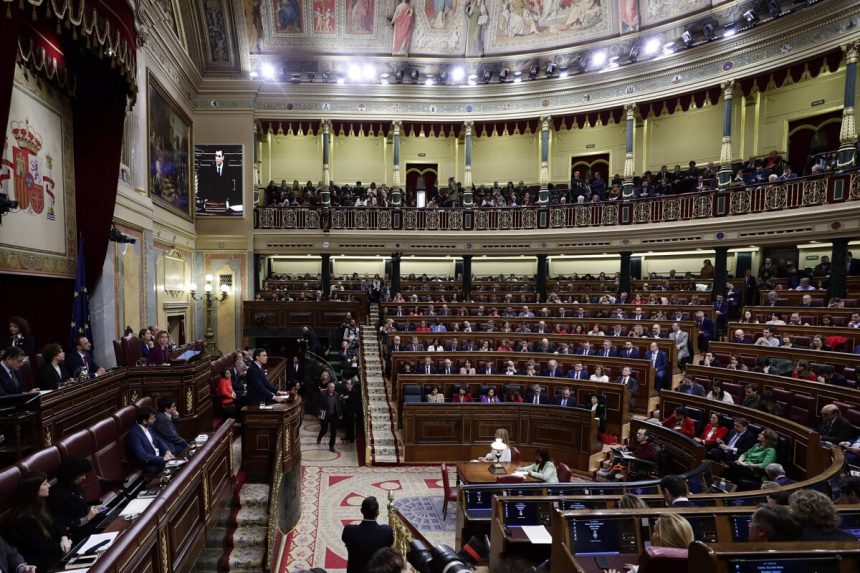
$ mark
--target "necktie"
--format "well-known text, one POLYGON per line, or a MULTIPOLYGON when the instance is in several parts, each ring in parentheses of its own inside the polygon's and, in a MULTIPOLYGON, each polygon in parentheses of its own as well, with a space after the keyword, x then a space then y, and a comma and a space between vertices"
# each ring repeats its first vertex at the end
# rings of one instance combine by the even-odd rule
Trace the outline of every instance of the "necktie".
POLYGON ((734 448, 741 434, 737 433, 735 433, 735 434, 728 444, 730 448, 731 447, 734 448))
POLYGON ((428 365, 426 368, 426 374, 430 374, 430 368, 428 365))
POLYGON ((537 394, 535 394, 533 403, 535 404, 539 404, 539 395, 537 394))
POLYGON ((87 368, 89 368, 89 363, 88 356, 85 354, 82 355, 83 361, 84 363, 87 368))
POLYGON ((447 375, 450 374, 450 369, 446 368, 445 374, 447 375))
POLYGON ((555 370, 551 370, 550 373, 550 377, 554 377, 555 375, 555 370))
POLYGON ((218 168, 218 175, 221 176, 222 172, 222 168, 220 165, 218 168))
POLYGON ((609 356, 609 350, 605 350, 604 352, 604 356, 607 357, 609 356))
POLYGON ((563 399, 561 405, 564 407, 566 407, 567 399, 563 399))
POLYGON ((626 375, 623 379, 623 385, 625 385, 625 387, 628 383, 628 378, 626 375))

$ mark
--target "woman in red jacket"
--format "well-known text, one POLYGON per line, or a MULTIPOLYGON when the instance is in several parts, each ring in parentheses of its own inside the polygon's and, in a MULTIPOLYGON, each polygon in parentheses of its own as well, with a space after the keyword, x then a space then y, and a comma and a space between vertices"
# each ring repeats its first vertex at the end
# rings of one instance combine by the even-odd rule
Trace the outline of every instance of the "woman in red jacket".
POLYGON ((713 412, 710 417, 709 422, 705 427, 700 437, 695 439, 697 442, 706 446, 716 446, 719 440, 723 440, 727 434, 728 428, 719 424, 719 416, 713 412))
POLYGON ((458 393, 454 394, 452 398, 452 402, 459 403, 473 402, 473 398, 471 394, 468 386, 461 386, 458 393))
POLYGON ((231 369, 225 369, 221 372, 221 376, 218 384, 217 393, 222 405, 226 406, 233 404, 236 399, 236 395, 233 388, 231 378, 231 369))
POLYGON ((673 414, 660 422, 665 427, 669 427, 691 438, 695 438, 695 425, 692 419, 687 417, 685 409, 682 405, 675 408, 675 409, 673 414))

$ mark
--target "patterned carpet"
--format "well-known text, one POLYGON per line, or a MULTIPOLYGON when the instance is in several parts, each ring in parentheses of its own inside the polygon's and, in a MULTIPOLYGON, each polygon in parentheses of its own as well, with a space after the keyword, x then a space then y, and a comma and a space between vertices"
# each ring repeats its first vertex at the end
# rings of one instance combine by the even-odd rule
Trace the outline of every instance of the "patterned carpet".
POLYGON ((452 504, 446 521, 442 521, 442 484, 438 466, 358 467, 354 446, 346 446, 338 441, 336 453, 328 452, 326 438, 320 446, 315 443, 319 425, 315 419, 306 417, 301 429, 303 472, 302 497, 302 516, 298 524, 285 540, 287 557, 280 573, 296 571, 312 567, 323 567, 330 573, 345 572, 347 552, 340 538, 344 525, 361 520, 360 507, 363 498, 369 495, 376 496, 381 506, 379 522, 388 523, 388 493, 393 491, 396 506, 434 543, 454 544, 455 512, 452 504))

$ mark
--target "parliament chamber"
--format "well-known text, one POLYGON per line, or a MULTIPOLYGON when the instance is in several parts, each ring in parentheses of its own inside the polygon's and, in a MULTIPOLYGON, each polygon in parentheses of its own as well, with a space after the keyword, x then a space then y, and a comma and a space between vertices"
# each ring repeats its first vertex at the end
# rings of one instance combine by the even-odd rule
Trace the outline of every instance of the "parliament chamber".
POLYGON ((847 573, 860 570, 860 183, 857 120, 860 5, 850 0, 463 0, 8 0, 0 3, 0 121, 5 127, 0 169, 0 553, 0 571, 362 573, 459 571, 583 573, 847 573))

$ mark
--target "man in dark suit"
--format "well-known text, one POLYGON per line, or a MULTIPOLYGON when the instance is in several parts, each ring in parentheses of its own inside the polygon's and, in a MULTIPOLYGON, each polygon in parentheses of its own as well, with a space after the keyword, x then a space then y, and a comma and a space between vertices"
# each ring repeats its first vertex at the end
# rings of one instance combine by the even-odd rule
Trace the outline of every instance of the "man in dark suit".
POLYGON ((618 356, 623 358, 638 359, 639 357, 639 350, 635 347, 633 345, 632 341, 627 340, 624 344, 624 348, 619 352, 618 356))
POLYGON ((685 479, 677 475, 667 475, 661 479, 659 486, 665 502, 668 507, 693 507, 694 505, 688 498, 689 493, 685 479))
POLYGON ((263 404, 269 401, 283 402, 286 399, 267 381, 264 369, 268 359, 266 350, 262 348, 256 348, 253 353, 253 361, 246 374, 248 404, 253 405, 263 404))
POLYGON ((610 340, 604 340, 601 348, 597 350, 597 356, 606 357, 617 357, 617 352, 610 340))
POLYGON ((668 357, 665 352, 660 350, 656 342, 651 342, 649 351, 645 352, 645 359, 650 361, 655 371, 655 386, 658 392, 663 387, 668 385, 670 371, 668 361, 668 357))
POLYGON ((564 377, 564 373, 563 369, 559 367, 557 361, 554 359, 550 359, 547 365, 548 367, 542 373, 543 376, 552 377, 564 377))
POLYGON ((549 400, 547 396, 543 391, 543 388, 538 384, 534 384, 527 394, 526 398, 525 403, 534 404, 549 404, 549 400))
POLYGON ((792 480, 785 475, 784 467, 778 463, 770 463, 765 468, 765 473, 769 481, 773 481, 781 486, 795 483, 796 480, 792 480))
POLYGON ((105 373, 105 369, 98 366, 93 357, 92 352, 92 345, 86 336, 81 336, 75 342, 75 346, 66 356, 65 365, 69 376, 76 379, 80 374, 82 368, 86 366, 90 378, 94 378, 105 373))
POLYGON ((0 537, 0 571, 11 573, 36 573, 36 566, 27 564, 22 555, 18 552, 16 548, 9 544, 4 538, 0 537))
POLYGON ((418 374, 424 374, 428 375, 437 373, 436 366, 432 362, 431 356, 430 358, 428 355, 418 369, 418 374))
POLYGON ((4 352, 2 361, 0 361, 0 396, 7 395, 18 394, 23 391, 23 387, 19 370, 23 364, 25 357, 24 351, 17 347, 9 346, 4 352))
POLYGON ((685 375, 678 386, 677 391, 691 395, 705 397, 707 393, 704 387, 700 384, 694 381, 692 377, 688 375, 685 375))
POLYGON ((852 440, 854 436, 854 430, 850 422, 846 418, 842 416, 838 406, 832 404, 828 404, 821 409, 819 421, 815 429, 821 435, 821 440, 837 444, 847 441, 852 440))
POLYGON ((361 506, 361 510, 363 518, 359 524, 350 524, 345 526, 342 535, 342 539, 348 551, 347 573, 364 573, 370 559, 379 549, 392 546, 394 542, 393 531, 389 525, 381 525, 376 522, 379 511, 378 503, 375 497, 371 496, 364 499, 361 506))
POLYGON ((291 364, 287 367, 287 379, 290 384, 294 385, 301 384, 304 379, 304 372, 303 367, 298 356, 293 356, 291 364))
POLYGON ((707 351, 709 342, 714 339, 716 335, 715 326, 713 322, 709 317, 705 316, 702 311, 698 311, 695 316, 697 328, 698 328, 698 337, 697 342, 699 351, 703 352, 707 351))
POLYGON ((178 416, 176 401, 168 397, 160 397, 157 402, 158 410, 153 428, 155 432, 164 442, 169 448, 172 453, 176 455, 182 452, 189 444, 179 435, 174 421, 178 416))
POLYGON ((212 166, 201 167, 199 172, 198 191, 203 199, 212 202, 223 203, 225 210, 231 205, 241 205, 242 182, 241 177, 241 167, 230 166, 226 160, 222 149, 215 150, 214 162, 212 166))
POLYGON ((576 400, 574 396, 573 396, 569 387, 566 387, 562 390, 561 394, 556 396, 553 403, 556 405, 564 407, 572 407, 576 406, 576 400))
POLYGON ((759 303, 758 294, 756 277, 754 277, 751 269, 746 269, 744 277, 744 283, 743 292, 745 305, 754 305, 759 303))
POLYGON ((589 375, 587 369, 583 366, 582 362, 576 362, 573 368, 569 370, 567 374, 567 378, 581 380, 589 380, 589 375))
POLYGON ((729 462, 737 460, 739 456, 751 448, 756 442, 756 436, 749 429, 749 424, 747 420, 739 417, 734 420, 734 427, 727 437, 725 441, 718 439, 718 445, 710 450, 707 454, 708 458, 716 461, 729 462))
POLYGON ((320 432, 318 434, 316 442, 319 445, 326 432, 330 430, 329 445, 329 451, 335 452, 335 442, 338 423, 342 420, 343 416, 342 404, 340 398, 335 391, 335 382, 329 382, 325 390, 321 392, 319 417, 321 422, 320 432))
POLYGON ((591 356, 595 355, 595 350, 592 348, 591 343, 586 341, 576 350, 576 354, 579 355, 591 356))
POLYGON ((163 469, 166 462, 175 458, 169 447, 153 428, 156 421, 156 413, 152 408, 144 406, 137 411, 137 423, 128 432, 125 439, 127 454, 131 462, 135 463, 146 474, 152 475, 160 473, 163 469))

